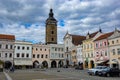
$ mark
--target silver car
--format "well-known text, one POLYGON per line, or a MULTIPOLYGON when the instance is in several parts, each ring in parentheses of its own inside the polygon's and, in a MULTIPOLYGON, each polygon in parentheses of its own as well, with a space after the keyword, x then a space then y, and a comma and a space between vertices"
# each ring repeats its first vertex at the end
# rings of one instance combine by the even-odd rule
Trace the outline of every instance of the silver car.
POLYGON ((110 67, 105 66, 97 66, 97 67, 90 69, 88 69, 88 74, 91 75, 97 75, 99 71, 103 70, 110 67))

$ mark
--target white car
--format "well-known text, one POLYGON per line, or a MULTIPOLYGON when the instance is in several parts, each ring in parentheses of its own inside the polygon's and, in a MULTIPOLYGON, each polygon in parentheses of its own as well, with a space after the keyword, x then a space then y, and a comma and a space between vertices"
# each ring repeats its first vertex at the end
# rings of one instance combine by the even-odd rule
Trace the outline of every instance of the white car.
POLYGON ((97 75, 99 71, 103 70, 109 67, 105 66, 98 66, 94 68, 88 70, 88 74, 91 75, 97 75))

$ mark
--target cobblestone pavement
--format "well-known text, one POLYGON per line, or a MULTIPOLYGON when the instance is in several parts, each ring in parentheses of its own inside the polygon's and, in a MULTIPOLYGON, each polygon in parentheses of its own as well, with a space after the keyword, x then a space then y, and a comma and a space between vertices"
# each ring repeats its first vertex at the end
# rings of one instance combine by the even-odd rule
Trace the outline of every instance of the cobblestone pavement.
POLYGON ((13 73, 10 73, 9 71, 8 75, 13 79, 11 80, 120 80, 120 77, 103 77, 95 76, 91 76, 87 74, 87 70, 76 70, 71 68, 67 68, 67 69, 62 68, 60 69, 49 69, 43 70, 39 69, 25 70, 17 70, 13 73))
POLYGON ((5 80, 6 78, 3 72, 0 72, 0 80, 5 80))

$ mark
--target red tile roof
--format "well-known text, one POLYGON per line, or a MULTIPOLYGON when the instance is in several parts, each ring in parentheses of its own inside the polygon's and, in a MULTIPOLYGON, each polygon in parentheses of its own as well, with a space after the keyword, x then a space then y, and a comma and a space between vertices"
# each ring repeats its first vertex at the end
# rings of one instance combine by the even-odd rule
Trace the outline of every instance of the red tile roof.
POLYGON ((96 39, 93 41, 97 41, 100 40, 105 39, 112 35, 114 32, 111 32, 104 34, 100 36, 96 39))
POLYGON ((0 39, 4 39, 11 40, 15 40, 15 36, 13 35, 1 34, 0 35, 0 39))
POLYGON ((72 43, 75 45, 82 44, 82 41, 86 39, 86 37, 85 36, 75 35, 70 34, 72 37, 72 43))
POLYGON ((90 34, 89 33, 89 37, 92 38, 100 31, 98 31, 90 34))

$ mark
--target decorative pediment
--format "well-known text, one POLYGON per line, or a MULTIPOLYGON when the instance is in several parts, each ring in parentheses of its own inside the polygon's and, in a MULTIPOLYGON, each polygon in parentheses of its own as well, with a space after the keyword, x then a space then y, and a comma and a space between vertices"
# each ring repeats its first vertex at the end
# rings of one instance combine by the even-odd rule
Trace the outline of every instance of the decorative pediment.
POLYGON ((120 37, 120 32, 116 31, 107 39, 113 39, 119 37, 120 37))

